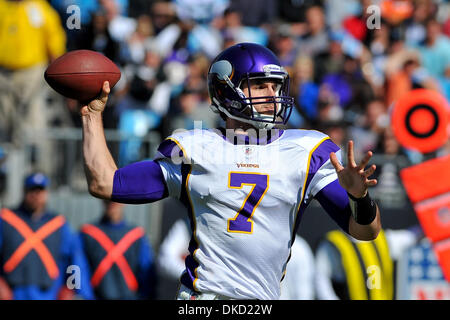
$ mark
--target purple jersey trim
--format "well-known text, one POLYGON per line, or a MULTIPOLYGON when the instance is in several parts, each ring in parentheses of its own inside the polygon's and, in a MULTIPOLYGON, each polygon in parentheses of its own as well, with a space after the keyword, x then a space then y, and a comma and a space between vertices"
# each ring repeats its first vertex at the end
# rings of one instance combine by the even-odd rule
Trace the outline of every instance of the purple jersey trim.
POLYGON ((349 233, 349 220, 351 215, 351 211, 348 196, 346 190, 339 184, 338 180, 336 180, 326 186, 321 190, 317 193, 315 197, 331 218, 347 233, 349 233))
POLYGON ((329 160, 330 154, 332 152, 337 152, 340 148, 330 140, 332 139, 326 139, 315 149, 311 157, 308 176, 307 175, 307 180, 305 188, 305 193, 307 189, 308 191, 308 187, 314 176, 323 164, 329 160))
POLYGON ((172 153, 178 151, 179 153, 179 157, 183 157, 183 153, 180 148, 176 143, 176 142, 170 139, 165 139, 159 146, 157 151, 163 155, 165 157, 169 159, 172 157, 172 153), (175 150, 173 149, 176 148, 175 150))
MULTIPOLYGON (((340 148, 330 139, 326 139, 314 150, 311 156, 307 178, 304 192, 307 190, 314 176, 324 163, 328 161, 331 152, 337 152, 340 148)), ((291 243, 294 241, 296 232, 298 228, 303 215, 309 203, 305 203, 302 198, 302 202, 298 210, 296 219, 295 221, 294 230, 291 243)))
POLYGON ((315 149, 311 157, 309 171, 309 176, 311 176, 311 173, 315 174, 325 162, 329 160, 331 151, 332 152, 337 152, 340 148, 330 139, 326 139, 315 149))
MULTIPOLYGON (((181 163, 181 172, 182 180, 181 185, 180 200, 187 209, 192 234, 188 249, 189 253, 185 260, 186 269, 181 276, 180 281, 181 283, 190 289, 196 291, 194 284, 196 278, 195 271, 199 264, 194 257, 194 252, 199 246, 199 245, 195 237, 195 218, 193 209, 189 197, 187 187, 188 178, 192 167, 190 164, 181 163)), ((178 152, 178 157, 184 157, 183 152, 180 147, 174 140, 167 139, 162 142, 158 148, 158 152, 164 157, 170 159, 174 152, 178 152)))
POLYGON ((186 257, 185 262, 186 270, 182 275, 180 281, 181 283, 190 289, 196 291, 194 284, 196 277, 195 270, 198 268, 199 264, 195 259, 194 256, 195 251, 199 248, 199 244, 195 236, 196 232, 195 227, 195 215, 189 197, 187 187, 188 178, 190 173, 192 169, 192 166, 187 164, 181 164, 182 184, 182 188, 180 196, 180 201, 184 204, 188 211, 188 216, 190 221, 191 231, 192 236, 188 247, 189 255, 186 257))
POLYGON ((168 191, 162 171, 158 163, 151 161, 143 161, 141 162, 133 163, 117 170, 114 175, 113 186, 112 200, 118 202, 132 204, 150 203, 164 198, 168 196, 168 191))

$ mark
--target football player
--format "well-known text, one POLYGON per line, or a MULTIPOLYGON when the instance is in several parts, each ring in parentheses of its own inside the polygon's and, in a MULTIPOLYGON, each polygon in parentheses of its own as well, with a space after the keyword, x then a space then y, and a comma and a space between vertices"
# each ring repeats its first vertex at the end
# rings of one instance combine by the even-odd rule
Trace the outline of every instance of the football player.
POLYGON ((381 227, 379 210, 368 194, 368 188, 378 182, 369 178, 375 170, 375 165, 368 166, 372 153, 368 152, 359 164, 355 164, 352 141, 348 143, 347 166, 340 163, 341 151, 325 134, 312 130, 281 130, 276 127, 286 123, 294 103, 293 98, 289 96, 289 76, 271 50, 257 44, 241 43, 228 48, 218 55, 211 65, 208 74, 208 87, 213 109, 225 119, 226 128, 222 130, 178 130, 162 142, 154 161, 143 161, 118 169, 107 147, 102 126, 102 114, 107 101, 110 86, 105 81, 101 96, 82 108, 83 149, 89 192, 96 197, 127 203, 148 203, 170 196, 180 199, 188 209, 192 234, 177 299, 278 299, 280 294, 280 286, 290 255, 290 250, 301 218, 307 206, 313 198, 317 199, 333 220, 346 232, 359 240, 371 240, 376 238, 381 227))

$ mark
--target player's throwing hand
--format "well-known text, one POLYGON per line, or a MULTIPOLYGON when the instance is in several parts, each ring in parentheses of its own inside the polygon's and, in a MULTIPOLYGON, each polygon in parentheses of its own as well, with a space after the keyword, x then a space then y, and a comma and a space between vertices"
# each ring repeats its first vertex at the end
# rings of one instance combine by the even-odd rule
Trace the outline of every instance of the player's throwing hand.
POLYGON ((86 105, 81 108, 81 115, 84 116, 89 114, 90 113, 99 113, 103 112, 107 102, 109 93, 110 93, 110 88, 109 83, 110 82, 106 81, 103 84, 102 91, 100 95, 95 99, 91 101, 86 105))
POLYGON ((367 179, 375 172, 376 166, 372 165, 366 170, 364 170, 372 156, 372 152, 368 151, 364 158, 358 166, 354 160, 353 143, 352 139, 348 143, 348 151, 347 156, 348 162, 346 167, 343 167, 339 162, 338 158, 334 152, 330 153, 330 160, 337 173, 340 185, 351 195, 356 198, 361 198, 365 196, 369 186, 374 186, 378 183, 376 179, 367 179))

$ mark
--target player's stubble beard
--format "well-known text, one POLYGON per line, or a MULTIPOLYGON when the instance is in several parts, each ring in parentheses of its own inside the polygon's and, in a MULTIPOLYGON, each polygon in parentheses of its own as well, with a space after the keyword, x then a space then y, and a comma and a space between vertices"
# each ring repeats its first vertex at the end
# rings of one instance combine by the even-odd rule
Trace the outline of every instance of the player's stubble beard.
MULTIPOLYGON (((277 130, 282 129, 280 125, 276 125, 271 129, 261 129, 256 127, 249 123, 230 118, 226 118, 226 129, 233 129, 235 132, 235 134, 254 135, 256 131, 256 137, 263 136, 267 136, 267 131, 273 130, 277 130)), ((281 107, 274 103, 268 103, 266 104, 261 104, 258 109, 265 110, 269 109, 270 114, 265 111, 261 112, 261 111, 255 110, 257 112, 261 113, 259 114, 269 116, 268 119, 273 119, 273 113, 281 107)), ((245 110, 246 115, 251 116, 250 107, 245 110)), ((283 119, 279 116, 275 116, 275 121, 280 121, 283 119)))

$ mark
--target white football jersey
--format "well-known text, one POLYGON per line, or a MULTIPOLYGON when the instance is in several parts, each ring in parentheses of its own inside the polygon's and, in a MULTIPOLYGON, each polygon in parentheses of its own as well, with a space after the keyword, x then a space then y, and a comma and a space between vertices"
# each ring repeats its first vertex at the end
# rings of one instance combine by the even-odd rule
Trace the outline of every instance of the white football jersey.
POLYGON ((284 130, 276 140, 266 144, 232 144, 217 130, 195 130, 177 132, 167 138, 182 150, 185 163, 181 165, 178 151, 172 153, 172 158, 160 152, 156 158, 161 167, 170 195, 182 200, 188 208, 193 233, 189 248, 190 254, 186 260, 186 269, 181 282, 199 292, 211 292, 236 299, 278 299, 280 295, 280 286, 290 254, 290 250, 302 213, 313 196, 328 184, 337 179, 337 175, 329 159, 329 153, 334 151, 340 159, 340 150, 325 134, 311 130, 284 130))

